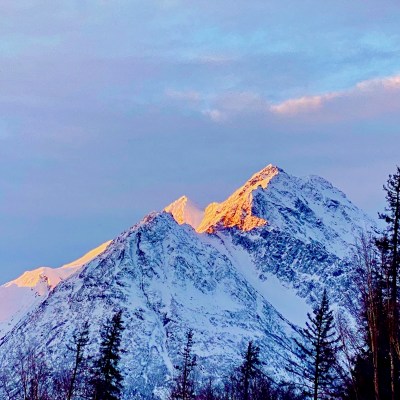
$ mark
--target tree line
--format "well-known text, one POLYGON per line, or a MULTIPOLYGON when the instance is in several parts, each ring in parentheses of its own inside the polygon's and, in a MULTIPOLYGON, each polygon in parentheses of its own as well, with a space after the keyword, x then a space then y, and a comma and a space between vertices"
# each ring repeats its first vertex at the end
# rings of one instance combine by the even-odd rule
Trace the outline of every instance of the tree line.
POLYGON ((286 370, 295 378, 291 381, 287 380, 276 381, 264 371, 265 367, 260 357, 260 349, 253 341, 249 341, 243 354, 241 363, 233 367, 228 375, 217 380, 209 377, 205 383, 199 384, 196 379, 197 360, 192 351, 193 343, 193 333, 190 329, 186 335, 186 342, 181 353, 181 363, 175 366, 176 372, 169 400, 288 400, 325 399, 338 398, 342 393, 342 387, 338 384, 341 377, 337 356, 340 349, 339 338, 334 329, 334 319, 326 291, 324 291, 321 302, 314 307, 312 315, 308 314, 308 320, 305 328, 299 332, 299 337, 294 339, 295 345, 294 357, 287 360, 286 370))
POLYGON ((354 282, 359 296, 352 302, 353 315, 356 321, 356 329, 352 330, 344 328, 344 332, 348 364, 351 365, 346 399, 353 400, 393 400, 400 399, 400 337, 399 314, 399 276, 400 254, 399 250, 400 234, 400 169, 398 166, 396 172, 390 175, 384 188, 386 200, 386 207, 385 212, 378 215, 385 225, 384 229, 378 237, 366 236, 360 239, 356 249, 354 260, 354 282))

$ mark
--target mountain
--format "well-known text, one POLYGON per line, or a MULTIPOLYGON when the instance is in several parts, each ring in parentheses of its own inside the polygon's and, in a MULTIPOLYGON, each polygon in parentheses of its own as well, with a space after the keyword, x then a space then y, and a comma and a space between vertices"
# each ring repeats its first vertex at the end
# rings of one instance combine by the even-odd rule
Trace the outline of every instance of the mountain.
MULTIPOLYGON (((249 255, 261 281, 266 280, 266 276, 273 274, 285 285, 294 288, 299 296, 307 298, 311 301, 315 300, 325 286, 336 288, 340 286, 349 290, 332 290, 332 297, 340 304, 346 303, 351 284, 347 272, 355 241, 364 232, 376 230, 375 223, 361 210, 352 203, 344 194, 323 178, 316 176, 310 176, 302 178, 292 176, 276 166, 269 165, 252 176, 247 182, 224 201, 220 203, 212 203, 206 207, 202 221, 194 227, 197 232, 217 235, 227 244, 241 248, 249 255)), ((172 215, 180 224, 182 221, 172 208, 172 215)), ((187 225, 191 220, 186 220, 187 225)))
MULTIPOLYGON (((186 223, 194 227, 198 233, 206 232, 210 233, 228 228, 236 228, 241 231, 251 231, 256 228, 267 226, 269 230, 276 229, 291 232, 294 237, 305 243, 319 242, 341 257, 348 253, 348 244, 354 243, 354 239, 359 236, 360 232, 370 229, 374 224, 367 215, 348 200, 343 192, 333 187, 331 183, 318 176, 311 176, 304 178, 299 178, 291 176, 281 169, 271 164, 252 176, 249 180, 222 203, 212 203, 206 207, 200 223, 192 224, 193 207, 191 202, 185 196, 164 209, 171 213, 178 223, 186 223), (179 213, 175 205, 178 201, 180 205, 179 213)), ((201 210, 196 210, 196 215, 202 215, 201 210)))
POLYGON ((338 306, 346 304, 346 293, 352 292, 349 271, 350 248, 359 232, 374 229, 374 223, 341 192, 324 179, 315 176, 304 178, 293 177, 277 167, 270 165, 253 176, 224 202, 210 204, 203 213, 184 196, 161 212, 151 214, 116 238, 96 256, 50 289, 40 302, 34 305, 2 340, 0 346, 0 360, 9 364, 16 359, 23 343, 44 349, 54 365, 69 365, 67 346, 75 329, 88 320, 90 324, 91 350, 96 352, 101 324, 117 310, 122 310, 125 325, 122 362, 125 379, 125 398, 166 397, 168 385, 188 328, 194 329, 194 350, 204 370, 219 376, 228 373, 230 367, 238 363, 248 341, 253 340, 260 346, 261 354, 270 375, 278 379, 284 375, 285 360, 292 358, 292 337, 297 335, 297 324, 303 324, 311 304, 326 286, 338 306))
POLYGON ((19 320, 43 301, 48 295, 50 291, 62 281, 66 279, 88 262, 104 251, 111 242, 107 241, 78 259, 59 268, 42 267, 23 273, 20 277, 1 286, 0 287, 0 338, 12 329, 19 320))

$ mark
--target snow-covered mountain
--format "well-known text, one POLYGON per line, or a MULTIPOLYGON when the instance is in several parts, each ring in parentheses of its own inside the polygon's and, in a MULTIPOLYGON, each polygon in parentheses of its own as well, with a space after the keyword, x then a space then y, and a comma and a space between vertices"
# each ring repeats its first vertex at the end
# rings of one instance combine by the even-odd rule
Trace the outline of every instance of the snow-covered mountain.
POLYGON ((59 268, 41 267, 24 273, 18 278, 0 286, 0 338, 8 332, 31 310, 41 303, 48 295, 50 291, 62 281, 66 279, 88 262, 104 251, 110 243, 109 241, 90 251, 78 259, 59 268))
POLYGON ((201 215, 201 211, 194 208, 191 202, 184 196, 178 200, 180 208, 175 207, 176 202, 168 206, 165 210, 172 213, 177 222, 192 225, 199 233, 204 232, 210 233, 228 228, 236 228, 241 231, 251 231, 259 227, 266 227, 270 230, 276 229, 289 232, 296 238, 305 243, 320 243, 330 251, 341 257, 348 253, 348 247, 361 232, 371 228, 373 223, 366 214, 349 201, 343 192, 333 187, 331 183, 318 176, 311 176, 304 178, 293 177, 276 166, 269 165, 253 176, 222 203, 212 203, 206 207, 202 221, 194 225, 192 215, 201 215))
POLYGON ((125 376, 126 398, 142 397, 152 394, 164 397, 186 330, 190 327, 194 330, 195 351, 206 371, 215 371, 216 375, 226 372, 231 365, 238 362, 247 342, 252 339, 259 345, 270 374, 278 377, 283 374, 284 359, 291 357, 291 337, 296 334, 295 324, 303 324, 311 301, 320 294, 323 287, 327 287, 336 302, 344 304, 346 289, 350 289, 348 262, 351 246, 361 231, 374 229, 373 222, 327 181, 318 177, 298 178, 289 175, 279 168, 269 165, 255 175, 225 201, 209 205, 204 212, 195 207, 186 197, 182 197, 161 212, 151 214, 115 239, 95 257, 52 286, 1 341, 0 358, 10 360, 21 342, 26 340, 44 347, 55 363, 68 358, 66 346, 74 329, 89 320, 94 350, 100 327, 104 320, 117 310, 122 309, 126 327, 123 338, 124 352, 122 362, 125 376))

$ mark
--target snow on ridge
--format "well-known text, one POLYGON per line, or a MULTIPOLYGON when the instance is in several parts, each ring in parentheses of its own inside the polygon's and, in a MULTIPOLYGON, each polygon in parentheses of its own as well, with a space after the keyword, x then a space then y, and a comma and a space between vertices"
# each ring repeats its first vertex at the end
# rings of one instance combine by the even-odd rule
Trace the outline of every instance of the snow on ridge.
POLYGON ((79 258, 74 261, 64 265, 59 268, 65 269, 77 267, 81 267, 83 265, 87 263, 96 257, 100 254, 104 252, 111 242, 111 240, 103 243, 97 247, 91 250, 79 258))
POLYGON ((58 268, 44 267, 40 267, 33 270, 26 271, 20 276, 14 280, 8 282, 1 286, 0 285, 0 291, 3 287, 7 288, 12 286, 34 288, 45 279, 51 288, 55 287, 60 281, 68 277, 85 264, 103 252, 112 241, 108 241, 91 250, 79 258, 58 268))
POLYGON ((71 263, 66 264, 59 268, 41 267, 29 271, 25 271, 21 276, 0 286, 0 303, 2 306, 0 309, 0 336, 2 336, 12 329, 17 322, 27 313, 40 303, 48 294, 48 293, 62 281, 68 278, 80 269, 84 265, 105 251, 112 241, 107 241, 71 263))
POLYGON ((289 230, 296 237, 306 243, 317 241, 334 253, 341 255, 348 250, 348 245, 354 244, 361 232, 374 230, 375 224, 372 219, 350 201, 343 192, 336 188, 324 178, 314 175, 299 178, 288 174, 279 167, 270 164, 255 174, 223 202, 209 204, 206 208, 204 214, 196 209, 196 222, 191 221, 193 212, 189 206, 190 202, 185 195, 164 209, 180 224, 188 223, 199 233, 207 232, 211 233, 223 229, 236 228, 242 231, 250 231, 256 228, 266 227, 273 229, 289 230), (201 215, 203 215, 202 221, 198 222, 201 215))
POLYGON ((201 223, 197 228, 198 233, 207 232, 212 233, 217 225, 220 224, 224 227, 237 227, 245 231, 249 231, 257 227, 266 225, 268 221, 253 214, 252 210, 253 196, 253 192, 258 188, 266 189, 271 180, 282 170, 270 164, 252 176, 243 186, 238 189, 226 200, 221 203, 212 203, 206 208, 204 217, 201 223))

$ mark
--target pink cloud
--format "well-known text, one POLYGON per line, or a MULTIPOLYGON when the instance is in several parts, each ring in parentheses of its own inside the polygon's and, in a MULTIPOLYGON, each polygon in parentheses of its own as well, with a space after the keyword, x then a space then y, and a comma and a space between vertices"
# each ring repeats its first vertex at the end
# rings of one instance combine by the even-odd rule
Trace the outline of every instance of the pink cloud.
POLYGON ((278 104, 270 106, 270 110, 274 113, 281 114, 294 114, 311 111, 317 110, 322 107, 323 103, 337 96, 336 92, 329 94, 317 96, 306 96, 298 98, 290 99, 278 104))
POLYGON ((400 86, 400 75, 387 77, 373 79, 360 82, 353 87, 349 89, 318 95, 289 99, 277 104, 271 105, 269 109, 272 113, 290 116, 308 113, 316 113, 320 114, 326 112, 333 114, 338 113, 343 110, 343 107, 348 107, 347 111, 349 116, 357 114, 367 116, 367 115, 383 113, 399 108, 400 86))

